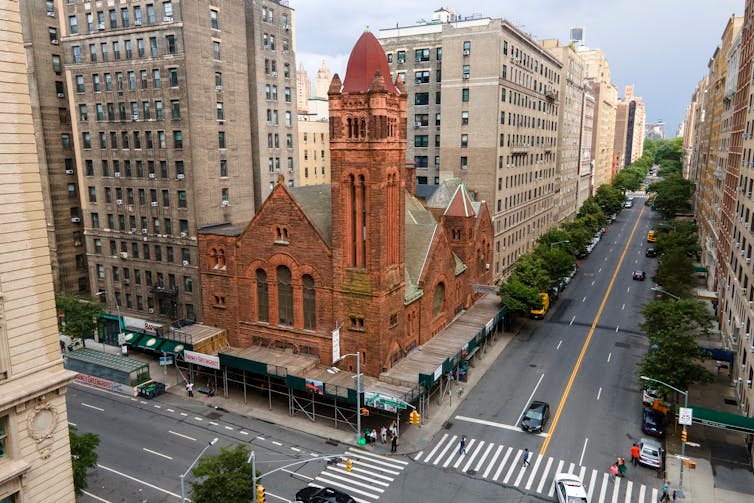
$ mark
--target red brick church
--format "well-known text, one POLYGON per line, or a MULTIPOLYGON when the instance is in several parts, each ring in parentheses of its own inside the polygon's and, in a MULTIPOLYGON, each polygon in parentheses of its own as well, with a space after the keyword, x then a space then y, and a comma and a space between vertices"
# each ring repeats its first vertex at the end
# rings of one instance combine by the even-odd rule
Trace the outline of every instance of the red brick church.
POLYGON ((199 242, 205 323, 227 329, 229 342, 233 347, 263 346, 319 356, 321 364, 332 364, 332 331, 339 326, 341 354, 362 352, 362 371, 375 377, 412 350, 432 338, 462 310, 470 307, 477 296, 472 289, 473 283, 490 284, 493 229, 486 203, 473 201, 465 186, 456 180, 446 182, 425 205, 414 196, 414 170, 406 167, 406 96, 402 81, 391 82, 385 53, 374 35, 366 31, 353 46, 343 83, 336 73, 329 88, 331 169, 331 185, 291 187, 279 182, 252 220, 244 228, 227 224, 200 229, 199 242))

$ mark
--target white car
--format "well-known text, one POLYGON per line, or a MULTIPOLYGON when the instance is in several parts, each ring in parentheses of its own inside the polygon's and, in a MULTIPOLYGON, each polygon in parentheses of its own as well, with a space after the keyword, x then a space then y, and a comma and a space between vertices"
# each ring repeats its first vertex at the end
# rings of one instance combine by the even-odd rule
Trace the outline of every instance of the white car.
POLYGON ((557 473, 554 478, 555 491, 558 503, 588 503, 588 497, 586 489, 581 480, 577 475, 566 473, 557 473))
POLYGON ((639 464, 646 466, 659 469, 662 467, 663 455, 664 450, 659 442, 655 440, 644 438, 642 438, 639 443, 640 450, 639 459, 639 464))

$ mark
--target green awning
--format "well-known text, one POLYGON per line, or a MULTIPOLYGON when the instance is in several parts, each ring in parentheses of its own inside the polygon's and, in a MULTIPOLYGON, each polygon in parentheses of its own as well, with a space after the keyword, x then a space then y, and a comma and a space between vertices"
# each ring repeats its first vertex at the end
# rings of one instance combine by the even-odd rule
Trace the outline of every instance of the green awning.
POLYGON ((751 418, 736 414, 697 407, 692 406, 693 412, 693 423, 729 430, 746 433, 754 434, 754 418, 751 418))
POLYGON ((158 337, 150 336, 151 335, 146 335, 137 342, 136 346, 140 348, 154 351, 158 351, 161 345, 164 340, 158 337))
POLYGON ((125 343, 133 346, 137 345, 139 341, 144 335, 144 334, 137 333, 131 332, 126 332, 124 338, 125 343))
POLYGON ((708 272, 706 267, 699 265, 695 265, 694 268, 694 272, 697 273, 706 273, 708 272))
POLYGON ((184 344, 180 342, 171 340, 164 340, 160 348, 160 352, 179 354, 183 352, 186 348, 184 344))

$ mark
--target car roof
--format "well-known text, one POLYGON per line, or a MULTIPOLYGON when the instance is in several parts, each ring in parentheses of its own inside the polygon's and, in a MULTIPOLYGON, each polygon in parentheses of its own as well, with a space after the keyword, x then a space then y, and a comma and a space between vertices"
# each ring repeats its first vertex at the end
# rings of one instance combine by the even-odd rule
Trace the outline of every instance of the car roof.
POLYGON ((654 440, 645 438, 641 438, 640 443, 640 444, 645 445, 649 447, 653 447, 659 449, 663 448, 662 447, 661 445, 658 441, 654 440))
POLYGON ((579 477, 575 475, 567 473, 557 473, 554 479, 557 482, 562 482, 565 486, 567 495, 577 497, 588 497, 583 484, 583 483, 579 477))

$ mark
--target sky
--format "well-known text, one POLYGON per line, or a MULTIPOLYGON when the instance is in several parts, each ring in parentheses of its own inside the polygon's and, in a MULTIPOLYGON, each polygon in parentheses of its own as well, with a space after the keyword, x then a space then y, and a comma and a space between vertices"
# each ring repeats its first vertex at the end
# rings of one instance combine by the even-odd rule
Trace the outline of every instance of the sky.
POLYGON ((647 122, 665 121, 667 138, 674 136, 696 85, 707 72, 707 63, 717 47, 726 24, 731 15, 743 16, 745 0, 465 0, 450 0, 436 4, 414 0, 288 0, 295 11, 296 64, 303 63, 312 82, 323 59, 334 73, 339 72, 342 79, 351 47, 366 28, 377 35, 381 28, 414 25, 420 19, 430 19, 434 10, 445 6, 463 16, 478 14, 488 17, 508 19, 537 39, 556 38, 568 43, 570 27, 584 26, 585 46, 602 49, 608 59, 613 81, 622 97, 624 85, 635 84, 635 95, 642 97, 646 106, 647 122))

